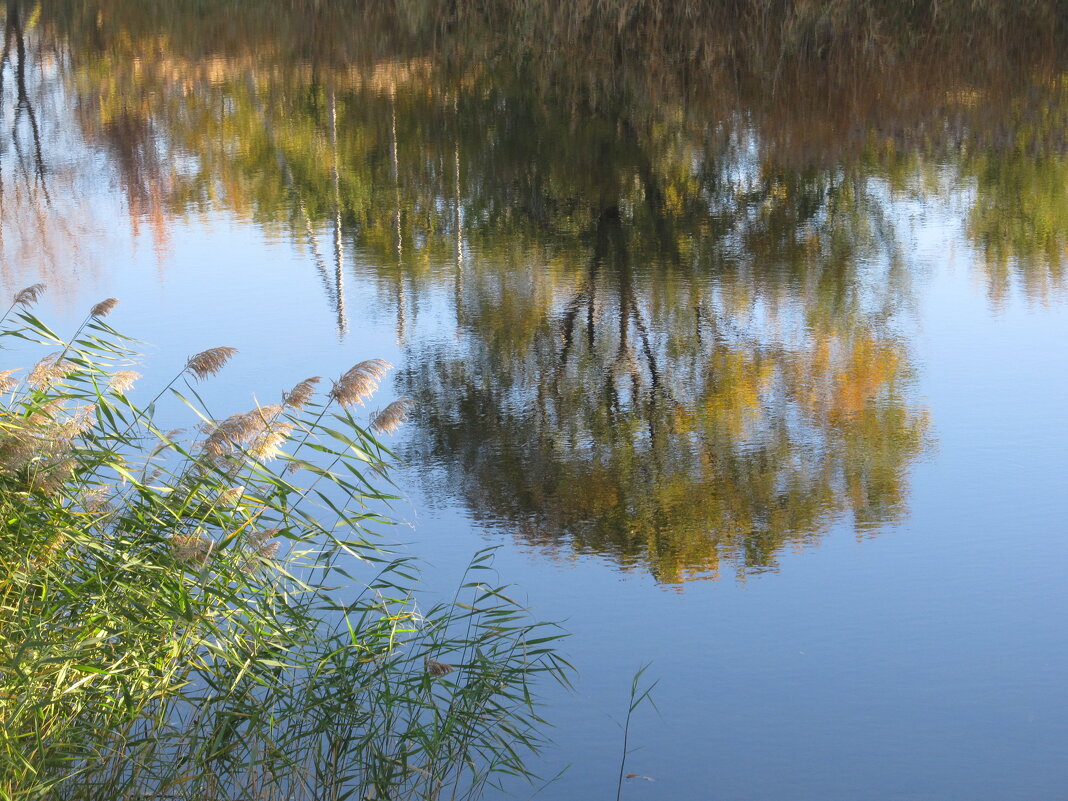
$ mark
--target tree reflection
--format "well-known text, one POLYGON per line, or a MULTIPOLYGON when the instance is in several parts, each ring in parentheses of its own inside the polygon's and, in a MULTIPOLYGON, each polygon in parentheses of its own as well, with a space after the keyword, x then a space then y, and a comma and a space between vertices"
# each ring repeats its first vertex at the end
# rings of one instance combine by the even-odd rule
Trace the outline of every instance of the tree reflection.
POLYGON ((120 0, 40 8, 43 22, 66 55, 64 76, 83 139, 107 154, 137 224, 146 219, 161 243, 173 218, 215 208, 288 235, 305 249, 341 337, 347 331, 346 280, 374 283, 410 358, 401 383, 419 408, 410 454, 478 517, 540 546, 610 554, 625 565, 645 565, 663 582, 716 573, 723 562, 740 571, 770 569, 783 549, 812 542, 835 520, 850 519, 861 532, 901 518, 909 466, 923 453, 928 423, 912 392, 906 321, 912 286, 893 199, 909 192, 928 204, 951 191, 966 199, 963 229, 978 253, 995 301, 1014 283, 1037 299, 1061 285, 1068 219, 1065 172, 1065 85, 1055 58, 978 78, 969 52, 858 73, 855 62, 809 64, 790 77, 746 83, 724 67, 698 88, 684 75, 652 82, 615 63, 597 65, 574 51, 510 60, 506 47, 441 26, 425 15, 330 2, 290 3, 293 14, 261 14, 239 26, 178 1, 162 9, 120 0), (456 341, 420 329, 420 309, 448 310, 456 341))
POLYGON ((89 211, 78 203, 81 187, 55 146, 54 108, 58 82, 55 72, 58 65, 56 51, 40 40, 37 14, 28 13, 17 0, 8 0, 3 7, 4 44, 0 53, 0 168, 0 279, 9 289, 42 279, 61 287, 68 281, 70 263, 81 250, 79 238, 85 231, 89 211))
POLYGON ((468 274, 461 297, 462 338, 456 345, 414 345, 402 383, 420 411, 410 462, 444 467, 444 490, 458 491, 478 519, 541 546, 612 555, 624 565, 644 564, 663 582, 716 574, 723 559, 742 572, 772 568, 783 547, 814 542, 829 522, 848 513, 864 531, 898 517, 904 508, 906 470, 925 446, 926 418, 910 398, 907 348, 885 321, 895 297, 865 298, 855 271, 821 300, 818 270, 788 278, 785 269, 776 288, 741 265, 709 264, 702 274, 665 263, 639 268, 617 209, 608 206, 598 214, 589 259, 584 269, 546 270, 534 261, 489 267, 468 274))

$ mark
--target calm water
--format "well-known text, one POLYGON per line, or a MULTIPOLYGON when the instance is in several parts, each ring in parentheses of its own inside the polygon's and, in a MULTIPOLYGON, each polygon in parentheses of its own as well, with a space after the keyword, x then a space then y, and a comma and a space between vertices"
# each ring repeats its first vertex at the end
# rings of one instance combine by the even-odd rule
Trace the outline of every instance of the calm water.
POLYGON ((62 331, 104 296, 121 298, 114 325, 150 343, 145 373, 164 381, 190 353, 225 343, 242 354, 205 392, 220 409, 235 412, 312 374, 336 375, 361 358, 384 357, 398 366, 380 401, 409 396, 414 419, 391 441, 399 455, 398 537, 427 562, 430 591, 448 592, 475 549, 499 544, 498 570, 543 618, 565 620, 578 691, 550 694, 547 715, 557 725, 541 770, 570 769, 540 797, 578 800, 612 797, 632 673, 650 661, 659 715, 645 707, 634 720, 628 771, 644 775, 624 787, 625 799, 1068 799, 1067 537, 1062 502, 1068 490, 1068 313, 1064 264, 1068 256, 1068 73, 1050 65, 962 78, 937 69, 762 96, 707 87, 652 95, 649 86, 470 58, 368 25, 322 33, 251 18, 95 13, 83 8, 8 15, 12 57, 2 76, 0 287, 7 293, 41 279, 50 289, 40 314, 62 331))

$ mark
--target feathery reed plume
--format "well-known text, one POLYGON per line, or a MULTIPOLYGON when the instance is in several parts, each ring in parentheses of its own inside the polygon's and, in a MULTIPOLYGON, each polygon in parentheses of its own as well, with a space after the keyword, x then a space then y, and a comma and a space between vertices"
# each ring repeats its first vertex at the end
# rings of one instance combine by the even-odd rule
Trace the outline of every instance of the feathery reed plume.
POLYGON ((17 385, 17 380, 11 376, 21 368, 13 368, 4 371, 0 371, 0 392, 5 392, 17 385))
POLYGON ((177 560, 186 564, 201 566, 206 563, 215 544, 210 540, 195 533, 193 534, 174 534, 169 541, 172 554, 177 560))
MULTIPOLYGON (((250 451, 275 454, 281 442, 274 446, 263 441, 263 434, 273 435, 275 431, 283 429, 288 424, 278 424, 272 430, 272 424, 283 408, 279 403, 255 408, 248 412, 235 414, 221 422, 204 424, 200 427, 208 436, 202 447, 209 457, 216 458, 230 454, 243 445, 251 445, 250 451)), ((288 436, 293 426, 288 426, 282 441, 288 436)))
POLYGON ((245 486, 235 486, 222 491, 218 497, 219 504, 225 506, 230 506, 236 504, 244 494, 246 490, 245 486))
POLYGON ((18 475, 34 457, 37 453, 38 439, 33 432, 25 430, 16 430, 0 440, 0 474, 13 475, 18 475))
POLYGON ((45 389, 53 383, 65 377, 71 368, 71 362, 59 358, 60 354, 54 353, 43 358, 35 364, 26 380, 29 385, 38 389, 45 389))
POLYGON ((283 402, 285 406, 294 409, 301 409, 308 403, 313 395, 316 385, 321 381, 321 377, 316 376, 303 380, 295 386, 288 392, 283 394, 283 402))
POLYGON ((202 428, 208 436, 203 445, 203 450, 211 456, 220 456, 232 451, 236 445, 247 442, 257 435, 262 428, 263 422, 262 417, 255 412, 248 412, 233 415, 220 422, 209 424, 203 424, 202 428))
POLYGON ((377 433, 384 434, 391 434, 401 427, 408 417, 412 402, 405 398, 401 398, 390 403, 383 409, 374 413, 370 424, 372 429, 377 433))
POLYGON ((118 393, 124 393, 133 387, 134 383, 142 377, 140 373, 128 370, 126 371, 117 371, 111 377, 108 384, 108 388, 112 391, 118 393))
POLYGON ((26 477, 30 488, 48 492, 55 489, 69 479, 73 470, 66 470, 66 463, 74 464, 70 458, 74 441, 91 428, 95 421, 94 408, 91 404, 65 410, 60 399, 52 399, 37 407, 20 421, 16 427, 0 436, 0 474, 16 475, 27 469, 32 470, 26 477))
POLYGON ((86 511, 95 514, 107 514, 115 509, 114 505, 109 501, 109 492, 107 488, 103 487, 96 487, 83 494, 82 499, 82 503, 86 511))
POLYGON ((354 366, 334 382, 328 397, 347 407, 355 403, 363 405, 363 398, 370 396, 377 390, 379 381, 388 371, 393 366, 384 360, 375 358, 363 361, 354 366))
POLYGON ((267 404, 269 405, 259 406, 249 414, 258 415, 264 424, 268 425, 281 414, 284 408, 282 404, 267 404))
POLYGON ((33 471, 28 478, 28 485, 31 490, 47 495, 53 493, 70 480, 74 476, 75 463, 72 459, 65 457, 45 463, 33 471))
POLYGON ((431 676, 436 678, 445 676, 455 671, 455 667, 433 659, 428 656, 424 658, 427 671, 431 676))
POLYGON ((238 352, 236 348, 225 346, 221 346, 204 351, 193 356, 187 361, 185 371, 193 374, 200 380, 217 374, 227 362, 238 352))
POLYGON ((104 300, 94 305, 90 311, 90 316, 98 318, 106 317, 119 303, 118 299, 112 297, 104 300))
POLYGON ((279 543, 275 542, 271 542, 278 534, 281 529, 275 528, 270 528, 254 532, 249 538, 248 542, 250 549, 258 556, 265 559, 270 559, 275 557, 279 550, 279 543))
POLYGON ((46 288, 45 284, 41 283, 37 283, 20 290, 14 297, 13 304, 18 306, 27 307, 31 305, 37 301, 46 288))
POLYGON ((43 426, 57 421, 57 415, 62 409, 62 400, 59 398, 51 398, 33 408, 27 418, 28 422, 34 426, 43 426))
POLYGON ((260 461, 268 461, 276 458, 279 454, 283 445, 288 440, 294 425, 282 422, 268 427, 249 447, 248 452, 254 458, 260 461))
POLYGON ((51 434, 55 446, 68 446, 75 438, 91 429, 95 421, 94 406, 85 405, 74 409, 70 417, 63 421, 51 434))

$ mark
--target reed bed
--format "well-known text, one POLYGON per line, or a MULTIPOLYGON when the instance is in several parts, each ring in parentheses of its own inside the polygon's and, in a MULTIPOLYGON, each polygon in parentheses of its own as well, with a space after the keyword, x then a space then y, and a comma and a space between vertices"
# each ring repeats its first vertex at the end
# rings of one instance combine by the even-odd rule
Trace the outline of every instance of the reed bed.
MULTIPOLYGON (((566 682, 568 667, 556 651, 559 629, 533 620, 494 580, 491 552, 478 553, 454 599, 422 609, 414 594, 419 580, 414 562, 387 549, 374 531, 390 522, 375 509, 389 498, 388 450, 349 410, 374 392, 388 365, 375 359, 355 366, 323 394, 315 377, 302 382, 273 402, 217 421, 206 411, 196 386, 223 370, 236 351, 220 347, 194 356, 149 404, 134 403, 136 344, 104 322, 116 302, 98 303, 74 335, 62 338, 29 311, 43 288, 24 289, 0 320, 0 342, 46 350, 36 366, 0 373, 0 793, 1 799, 186 799, 209 800, 475 798, 506 776, 530 776, 525 760, 541 743, 535 686, 544 678, 566 682), (156 405, 165 396, 180 398, 198 422, 190 434, 158 428, 156 405)), ((402 422, 407 405, 383 413, 377 428, 386 432, 402 422)))

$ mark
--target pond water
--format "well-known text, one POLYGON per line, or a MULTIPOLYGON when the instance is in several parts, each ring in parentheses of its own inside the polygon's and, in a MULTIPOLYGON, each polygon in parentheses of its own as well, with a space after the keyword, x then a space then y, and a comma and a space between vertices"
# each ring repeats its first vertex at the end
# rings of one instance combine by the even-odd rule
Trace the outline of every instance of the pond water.
POLYGON ((563 620, 577 674, 575 693, 548 690, 546 715, 556 726, 538 767, 547 775, 571 766, 541 797, 590 800, 614 794, 631 676, 647 662, 657 705, 635 713, 624 799, 1054 799, 1068 794, 1068 685, 1066 489, 1068 441, 1068 74, 1050 59, 966 74, 942 65, 729 92, 716 79, 679 89, 582 64, 514 62, 484 44, 444 43, 373 20, 329 17, 329 31, 232 10, 221 20, 178 4, 166 15, 113 4, 10 9, 0 112, 0 287, 6 293, 40 280, 50 287, 39 313, 59 330, 73 328, 96 300, 119 297, 111 324, 149 343, 145 382, 168 379, 189 354, 217 345, 237 346, 241 356, 204 393, 229 413, 313 375, 335 376, 361 358, 384 357, 397 367, 379 399, 411 398, 413 419, 389 441, 398 456, 399 528, 385 533, 426 561, 430 592, 448 592, 477 548, 499 544, 497 569, 541 618, 563 620))

